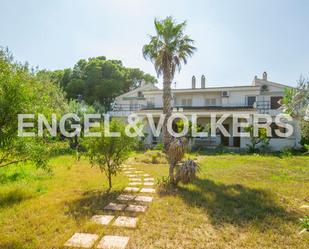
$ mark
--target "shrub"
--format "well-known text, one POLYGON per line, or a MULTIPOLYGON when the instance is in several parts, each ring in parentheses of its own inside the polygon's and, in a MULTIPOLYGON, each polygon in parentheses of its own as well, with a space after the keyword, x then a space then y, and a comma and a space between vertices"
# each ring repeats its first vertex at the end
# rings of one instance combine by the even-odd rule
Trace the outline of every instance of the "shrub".
POLYGON ((283 157, 291 157, 293 154, 293 149, 289 147, 286 147, 282 149, 280 153, 280 156, 283 157))
POLYGON ((198 164, 192 160, 188 159, 190 160, 186 160, 177 170, 176 175, 176 179, 177 183, 179 181, 185 184, 187 184, 191 182, 195 179, 196 175, 200 170, 200 168, 198 164))
POLYGON ((305 150, 304 154, 309 154, 309 142, 308 144, 304 144, 304 150, 305 150))
POLYGON ((309 216, 305 216, 305 217, 300 219, 300 225, 301 229, 302 229, 300 233, 302 233, 306 231, 309 231, 309 216))
POLYGON ((162 152, 163 148, 163 143, 159 143, 155 145, 153 149, 156 150, 161 150, 162 152))
POLYGON ((157 184, 157 192, 162 195, 167 194, 171 194, 178 190, 176 189, 175 189, 173 184, 171 182, 169 178, 170 177, 164 176, 160 179, 158 179, 157 184))
POLYGON ((147 164, 166 164, 167 162, 166 157, 162 152, 158 151, 147 151, 147 152, 143 154, 136 157, 136 160, 147 164))

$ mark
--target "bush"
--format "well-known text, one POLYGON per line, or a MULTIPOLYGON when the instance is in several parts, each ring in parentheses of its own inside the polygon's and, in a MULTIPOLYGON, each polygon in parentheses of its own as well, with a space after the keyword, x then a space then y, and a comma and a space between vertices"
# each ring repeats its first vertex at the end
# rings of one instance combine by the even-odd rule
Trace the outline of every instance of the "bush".
POLYGON ((164 149, 163 144, 164 143, 157 143, 159 144, 155 145, 153 149, 155 150, 159 150, 163 151, 163 147, 164 149))
POLYGON ((192 160, 188 159, 190 160, 185 161, 177 170, 176 174, 176 178, 177 182, 179 181, 185 184, 187 184, 191 182, 195 179, 196 175, 200 170, 200 168, 198 164, 192 160))
POLYGON ((280 153, 280 156, 283 157, 291 157, 293 154, 293 149, 289 147, 286 147, 282 149, 280 153))
POLYGON ((158 151, 147 151, 147 152, 143 154, 136 157, 136 160, 140 162, 142 162, 148 164, 166 164, 167 162, 166 157, 162 152, 158 151))
POLYGON ((157 184, 157 192, 162 195, 166 194, 170 194, 176 192, 174 191, 178 191, 177 190, 173 184, 171 182, 169 178, 170 177, 164 176, 160 179, 158 179, 157 184))
POLYGON ((302 233, 306 231, 308 232, 309 230, 309 216, 305 216, 305 217, 300 219, 300 226, 302 230, 300 233, 302 233))
POLYGON ((304 150, 305 150, 304 154, 309 154, 309 142, 308 144, 304 144, 304 150))

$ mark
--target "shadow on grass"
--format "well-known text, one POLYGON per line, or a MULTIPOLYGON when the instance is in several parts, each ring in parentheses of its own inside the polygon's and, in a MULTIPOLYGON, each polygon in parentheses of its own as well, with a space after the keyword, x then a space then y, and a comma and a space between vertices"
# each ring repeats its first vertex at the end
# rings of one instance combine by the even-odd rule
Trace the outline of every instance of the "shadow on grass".
POLYGON ((180 196, 188 205, 202 209, 207 213, 210 221, 213 225, 218 226, 228 223, 239 226, 245 226, 249 224, 253 225, 261 229, 267 229, 268 225, 274 228, 274 224, 282 222, 288 222, 297 223, 298 218, 296 213, 290 212, 277 204, 271 192, 263 190, 249 188, 239 184, 226 185, 222 183, 218 184, 213 181, 206 179, 201 179, 197 178, 192 185, 182 185, 178 187, 176 191, 169 192, 169 194, 180 196))
POLYGON ((0 209, 3 208, 9 207, 13 205, 21 202, 25 200, 29 199, 33 197, 33 194, 32 194, 21 189, 16 189, 7 193, 1 194, 0 195, 0 209))
POLYGON ((111 192, 103 192, 96 190, 92 190, 94 191, 88 191, 83 194, 82 197, 74 201, 67 204, 68 206, 68 210, 67 214, 73 217, 77 220, 78 220, 82 219, 86 217, 89 218, 94 215, 98 214, 103 213, 104 209, 105 206, 110 202, 115 202, 116 198, 120 195, 121 191, 115 191, 111 190, 111 192))
POLYGON ((11 241, 7 242, 4 242, 0 243, 0 248, 3 249, 19 249, 24 248, 24 244, 22 242, 18 241, 11 241))

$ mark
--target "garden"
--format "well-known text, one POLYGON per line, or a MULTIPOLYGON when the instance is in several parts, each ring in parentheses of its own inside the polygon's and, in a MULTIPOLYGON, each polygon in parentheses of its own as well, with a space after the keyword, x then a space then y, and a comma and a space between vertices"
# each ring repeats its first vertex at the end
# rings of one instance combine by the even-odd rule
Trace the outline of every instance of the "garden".
MULTIPOLYGON (((163 77, 163 105, 162 112, 166 118, 163 122, 162 142, 148 149, 141 137, 128 136, 126 123, 116 118, 107 121, 106 117, 101 115, 97 124, 91 127, 86 125, 85 118, 88 114, 109 113, 116 97, 138 87, 145 80, 153 84, 157 82, 156 78, 138 69, 124 67, 121 61, 107 59, 103 56, 79 60, 73 68, 51 71, 31 68, 28 63, 17 62, 8 49, 0 49, 0 249, 71 248, 189 248, 300 248, 308 248, 309 240, 309 123, 308 119, 309 81, 302 77, 296 87, 287 89, 281 104, 284 112, 295 119, 301 130, 302 139, 296 148, 287 148, 273 153, 269 148, 269 138, 265 129, 259 129, 256 137, 252 126, 246 128, 251 137, 247 150, 240 153, 229 152, 221 144, 212 150, 204 149, 191 150, 188 145, 191 137, 174 137, 168 133, 166 121, 172 114, 172 101, 171 86, 175 73, 195 53, 194 41, 184 33, 186 22, 176 23, 172 17, 154 20, 155 34, 143 48, 143 57, 153 63, 158 76, 163 77), (23 125, 24 133, 20 133, 20 113, 25 119, 23 125), (38 117, 38 122, 31 125, 25 122, 38 117), (92 137, 86 134, 87 130, 101 135, 92 137), (74 113, 69 118, 60 119, 68 113, 74 113), (120 136, 109 136, 115 132, 120 136)), ((184 123, 177 128, 184 127, 184 123)))

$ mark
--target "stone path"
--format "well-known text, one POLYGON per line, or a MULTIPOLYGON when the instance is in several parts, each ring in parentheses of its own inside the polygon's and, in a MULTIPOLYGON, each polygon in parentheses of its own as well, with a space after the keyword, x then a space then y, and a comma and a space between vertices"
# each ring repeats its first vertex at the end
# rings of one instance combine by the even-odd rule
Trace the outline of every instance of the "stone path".
POLYGON ((129 237, 117 236, 104 236, 100 242, 99 243, 97 247, 97 248, 106 249, 124 249, 127 245, 129 241, 129 237))
MULTIPOLYGON (((136 170, 134 167, 124 166, 123 168, 123 172, 130 180, 129 186, 124 189, 124 193, 120 194, 116 199, 119 202, 112 202, 105 206, 103 209, 110 212, 125 212, 129 216, 123 215, 117 217, 117 213, 114 215, 94 215, 90 220, 98 225, 109 226, 111 223, 113 227, 121 227, 131 229, 136 229, 139 218, 137 217, 130 217, 131 214, 145 213, 148 208, 147 204, 151 203, 153 200, 153 196, 141 195, 135 195, 139 193, 146 193, 151 194, 155 193, 155 189, 150 186, 155 186, 154 179, 150 175, 140 170, 136 170), (134 202, 132 204, 127 202, 134 202)), ((66 247, 91 248, 98 242, 96 248, 105 249, 124 249, 127 247, 130 238, 125 236, 117 236, 105 235, 98 243, 99 236, 95 234, 83 233, 76 233, 63 245, 66 247)))
POLYGON ((107 225, 113 220, 115 216, 111 215, 94 215, 91 219, 93 222, 101 225, 107 225))
POLYGON ((99 237, 99 236, 95 234, 83 233, 75 233, 64 245, 64 246, 69 247, 78 247, 87 248, 91 248, 99 237))

